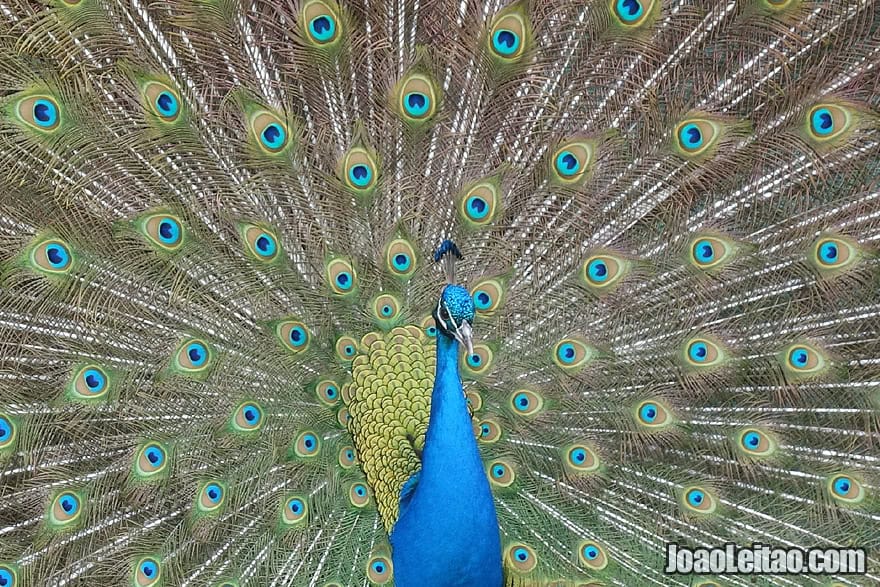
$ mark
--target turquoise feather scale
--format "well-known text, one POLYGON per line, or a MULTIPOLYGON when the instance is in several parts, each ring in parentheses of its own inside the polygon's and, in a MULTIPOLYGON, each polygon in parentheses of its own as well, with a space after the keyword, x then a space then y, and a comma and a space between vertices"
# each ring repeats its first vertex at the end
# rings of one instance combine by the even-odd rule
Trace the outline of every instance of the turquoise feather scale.
POLYGON ((878 184, 880 173, 880 3, 761 0, 450 1, 356 0, 125 2, 114 0, 0 0, 0 568, 0 587, 90 585, 250 587, 388 585, 619 586, 872 585, 880 583, 880 302, 878 184), (668 575, 665 544, 729 544, 865 548, 866 574, 814 576, 668 575))

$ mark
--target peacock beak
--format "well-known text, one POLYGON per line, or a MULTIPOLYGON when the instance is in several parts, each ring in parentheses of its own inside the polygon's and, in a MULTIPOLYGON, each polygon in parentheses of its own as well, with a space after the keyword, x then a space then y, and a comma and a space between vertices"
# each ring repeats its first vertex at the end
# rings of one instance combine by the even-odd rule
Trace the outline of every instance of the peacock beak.
POLYGON ((472 339, 473 333, 471 325, 466 321, 464 321, 454 329, 454 336, 459 343, 466 346, 469 356, 473 354, 473 348, 472 339))

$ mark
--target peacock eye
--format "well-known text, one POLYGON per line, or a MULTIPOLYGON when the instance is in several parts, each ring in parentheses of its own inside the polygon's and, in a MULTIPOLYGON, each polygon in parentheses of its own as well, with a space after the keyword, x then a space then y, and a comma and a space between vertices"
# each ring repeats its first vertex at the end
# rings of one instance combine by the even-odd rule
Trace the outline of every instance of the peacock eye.
POLYGON ((445 306, 441 308, 440 313, 440 317, 445 321, 450 319, 450 315, 449 312, 445 306))

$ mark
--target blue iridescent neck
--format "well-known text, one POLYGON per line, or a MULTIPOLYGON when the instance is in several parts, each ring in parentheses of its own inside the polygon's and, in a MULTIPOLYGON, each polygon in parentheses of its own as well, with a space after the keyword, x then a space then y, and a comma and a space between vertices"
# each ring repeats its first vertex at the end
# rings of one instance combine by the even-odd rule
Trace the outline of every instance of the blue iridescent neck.
POLYGON ((448 584, 452 575, 463 584, 499 587, 502 581, 500 539, 494 502, 478 449, 459 374, 459 344, 454 340, 438 332, 435 378, 431 401, 430 417, 422 459, 422 466, 415 489, 401 502, 401 515, 391 534, 395 582, 400 587, 448 584))

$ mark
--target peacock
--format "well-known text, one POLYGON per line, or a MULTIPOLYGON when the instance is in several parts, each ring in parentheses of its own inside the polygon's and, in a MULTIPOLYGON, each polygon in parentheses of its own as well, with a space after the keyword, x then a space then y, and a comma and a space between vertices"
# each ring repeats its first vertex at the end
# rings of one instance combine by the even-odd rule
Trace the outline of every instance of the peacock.
POLYGON ((0 587, 100 586, 241 587, 396 585, 400 587, 880 585, 880 2, 866 0, 0 0, 0 587), (668 545, 707 548, 729 545, 863 550, 866 568, 821 574, 742 574, 726 568, 668 572, 668 545))

